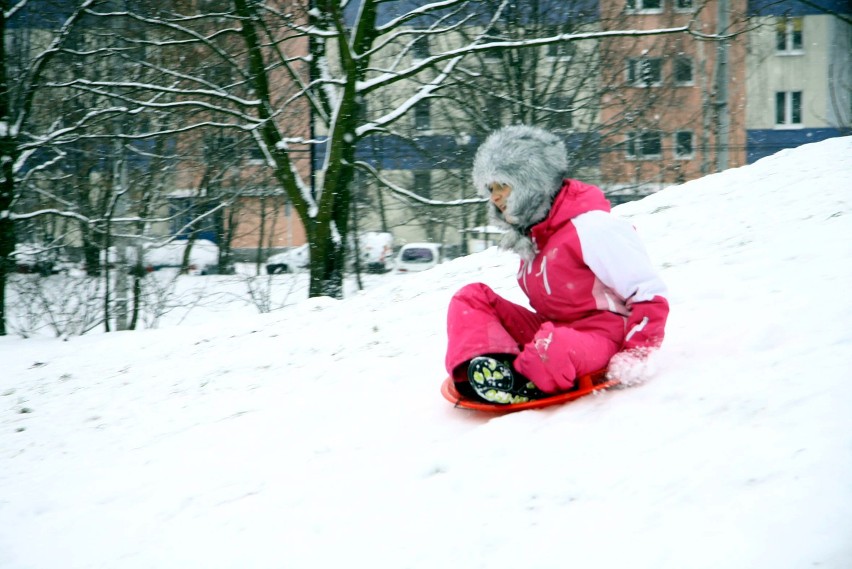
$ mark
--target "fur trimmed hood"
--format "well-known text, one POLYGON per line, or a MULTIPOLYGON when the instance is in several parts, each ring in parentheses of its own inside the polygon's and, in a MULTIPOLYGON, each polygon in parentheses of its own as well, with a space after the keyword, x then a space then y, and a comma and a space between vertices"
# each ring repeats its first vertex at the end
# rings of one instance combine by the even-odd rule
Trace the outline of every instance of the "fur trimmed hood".
POLYGON ((508 230, 501 241, 501 247, 517 252, 522 258, 531 259, 535 254, 534 246, 528 235, 529 228, 545 219, 550 211, 554 199, 560 190, 569 166, 566 148, 560 138, 554 134, 536 127, 520 125, 501 128, 489 135, 479 148, 474 159, 473 172, 473 183, 480 196, 488 198, 490 194, 489 185, 494 182, 509 185, 512 190, 508 198, 506 212, 500 212, 493 203, 489 203, 489 215, 508 230))

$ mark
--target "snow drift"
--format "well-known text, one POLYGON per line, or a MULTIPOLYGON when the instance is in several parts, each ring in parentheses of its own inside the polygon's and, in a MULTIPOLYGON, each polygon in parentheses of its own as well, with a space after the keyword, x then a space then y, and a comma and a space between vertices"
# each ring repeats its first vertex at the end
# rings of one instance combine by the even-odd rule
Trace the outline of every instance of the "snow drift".
POLYGON ((743 167, 678 186, 614 210, 636 225, 669 286, 672 309, 666 341, 646 382, 564 406, 494 418, 454 409, 441 398, 445 308, 452 293, 467 282, 482 281, 517 301, 523 300, 514 281, 516 258, 492 249, 413 275, 385 275, 376 287, 344 301, 314 299, 263 317, 235 311, 197 326, 56 340, 0 338, 0 568, 230 568, 407 567, 727 569, 849 568, 852 559, 852 301, 846 291, 852 279, 852 138, 838 138, 791 150, 743 167))

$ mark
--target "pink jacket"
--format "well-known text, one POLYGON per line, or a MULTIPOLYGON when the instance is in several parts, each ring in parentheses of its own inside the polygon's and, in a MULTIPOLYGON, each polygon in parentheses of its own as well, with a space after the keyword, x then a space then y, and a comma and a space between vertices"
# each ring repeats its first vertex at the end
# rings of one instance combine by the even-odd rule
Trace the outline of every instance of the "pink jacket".
POLYGON ((611 215, 609 202, 597 187, 575 180, 566 179, 546 219, 531 228, 531 237, 538 251, 532 261, 522 261, 518 274, 518 282, 528 297, 531 306, 538 314, 553 322, 568 323, 577 330, 595 331, 613 340, 624 350, 657 347, 662 341, 669 308, 665 288, 633 227, 627 222, 611 215))

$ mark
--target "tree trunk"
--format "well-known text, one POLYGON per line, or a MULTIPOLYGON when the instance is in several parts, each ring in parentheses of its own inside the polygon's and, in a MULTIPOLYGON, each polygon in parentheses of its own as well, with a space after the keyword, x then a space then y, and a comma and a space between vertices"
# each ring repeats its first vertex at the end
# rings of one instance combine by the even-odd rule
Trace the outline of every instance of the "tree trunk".
MULTIPOLYGON (((2 168, 2 174, 3 178, 0 182, 0 336, 5 336, 7 332, 6 323, 7 316, 6 309, 6 291, 9 274, 13 271, 14 263, 10 256, 14 250, 15 244, 15 228, 12 220, 8 213, 10 212, 14 186, 11 161, 4 161, 2 168)), ((9 144, 2 140, 0 147, 5 147, 9 144)), ((6 151, 2 149, 2 155, 7 156, 6 151)))
POLYGON ((255 273, 258 277, 261 273, 261 268, 264 262, 265 251, 264 246, 266 223, 266 197, 261 195, 258 201, 259 213, 258 217, 259 221, 258 230, 258 237, 257 246, 255 254, 255 273))
POLYGON ((357 202, 356 200, 352 200, 351 207, 351 214, 352 232, 355 238, 351 240, 353 250, 351 253, 353 261, 353 268, 358 290, 363 290, 363 284, 361 274, 361 245, 359 237, 357 202))
MULTIPOLYGON (((11 209, 14 196, 14 175, 13 166, 16 153, 16 141, 7 134, 0 137, 0 336, 5 336, 7 332, 6 323, 6 290, 9 274, 14 266, 10 256, 14 252, 15 242, 15 230, 14 223, 11 217, 11 209)), ((6 3, 4 2, 0 11, 0 118, 7 132, 11 125, 11 116, 9 87, 6 64, 7 60, 6 49, 6 23, 5 19, 6 3)))
POLYGON ((115 273, 115 331, 122 331, 127 330, 129 326, 129 312, 128 284, 127 280, 128 276, 126 267, 127 262, 123 253, 124 246, 119 239, 119 245, 117 248, 117 264, 115 273))

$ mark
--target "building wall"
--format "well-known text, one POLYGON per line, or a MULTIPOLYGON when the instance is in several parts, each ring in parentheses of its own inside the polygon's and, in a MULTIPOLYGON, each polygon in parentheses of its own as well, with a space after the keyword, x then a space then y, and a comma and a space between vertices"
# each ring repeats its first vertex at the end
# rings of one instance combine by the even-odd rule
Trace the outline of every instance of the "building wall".
MULTIPOLYGON (((830 56, 828 58, 828 69, 827 110, 826 114, 829 124, 833 124, 842 129, 848 135, 852 126, 852 24, 837 18, 831 17, 828 26, 830 56)), ((847 16, 852 16, 852 4, 847 3, 846 12, 847 16)))
MULTIPOLYGON (((637 39, 626 37, 580 43, 577 49, 607 58, 595 71, 593 80, 603 81, 607 72, 622 85, 575 112, 573 127, 561 131, 571 149, 584 135, 603 125, 604 131, 590 142, 602 151, 572 168, 573 176, 600 184, 620 200, 619 192, 645 193, 719 169, 718 143, 713 121, 716 45, 681 34, 637 39), (650 159, 626 155, 624 128, 611 136, 605 129, 623 120, 633 123, 632 131, 657 130, 664 134, 660 156, 650 159), (664 80, 660 86, 638 87, 627 84, 627 60, 646 56, 662 58, 664 80), (670 80, 674 58, 681 55, 693 58, 693 81, 674 86, 670 80), (674 132, 693 131, 693 152, 687 156, 675 156, 674 132), (646 105, 641 102, 651 94, 657 99, 646 105)), ((727 0, 733 31, 740 31, 735 14, 755 15, 748 32, 734 37, 729 43, 728 160, 722 167, 735 167, 788 147, 850 133, 852 106, 852 26, 814 5, 845 14, 850 12, 849 0, 815 0, 804 4, 788 0, 742 0, 727 0), (778 54, 775 48, 775 24, 781 16, 803 16, 804 46, 800 53, 778 54), (777 125, 775 119, 775 92, 803 92, 801 124, 777 125)), ((392 126, 391 133, 368 138, 358 150, 358 158, 371 163, 402 189, 415 192, 417 172, 430 171, 434 200, 451 200, 474 196, 468 174, 475 149, 491 127, 518 121, 518 117, 491 108, 493 123, 469 124, 457 105, 433 99, 430 127, 418 130, 413 111, 392 126)), ((267 164, 248 155, 228 166, 205 155, 202 131, 193 131, 176 142, 175 154, 181 158, 170 183, 173 199, 205 201, 213 195, 205 176, 213 170, 228 170, 220 186, 243 196, 224 212, 238 216, 240 227, 232 247, 285 247, 304 243, 305 231, 294 211, 286 205, 285 193, 267 164)), ((405 196, 385 191, 385 216, 380 215, 377 189, 364 182, 373 196, 362 203, 359 230, 392 230, 401 242, 428 239, 434 228, 431 218, 447 220, 448 229, 437 237, 457 243, 456 228, 480 225, 483 207, 427 207, 405 196)), ((625 0, 600 0, 594 20, 583 20, 588 29, 654 29, 692 22, 697 32, 716 33, 718 0, 705 5, 694 0, 696 11, 676 8, 674 0, 662 0, 661 10, 628 11, 625 0)), ((303 102, 288 102, 296 87, 281 65, 271 75, 276 120, 287 137, 311 137, 310 113, 303 102)), ((373 118, 399 105, 436 73, 429 70, 391 90, 386 90, 367 101, 367 113, 373 118)), ((295 168, 306 182, 322 156, 320 148, 312 164, 307 146, 292 145, 295 168)), ((373 67, 386 70, 413 36, 402 35, 379 54, 373 67)), ((462 32, 431 37, 433 53, 463 45, 462 32)), ((50 35, 31 23, 16 30, 42 45, 50 35)), ((558 89, 593 101, 596 83, 591 82, 578 89, 563 85, 558 89)), ((289 55, 307 54, 307 39, 288 39, 289 55)), ((544 59, 537 72, 542 80, 563 72, 544 59)), ((506 64, 498 59, 487 64, 498 83, 506 64)), ((176 232, 184 224, 165 221, 156 227, 164 233, 176 232)), ((179 53, 164 52, 163 57, 195 57, 179 47, 179 53)), ((398 61, 402 69, 415 61, 409 53, 398 61)), ((480 30, 475 22, 464 34, 473 36, 480 30)), ((292 2, 277 0, 283 13, 292 2)), ((43 19, 48 14, 33 10, 30 15, 43 19)), ((185 5, 201 4, 200 0, 181 0, 185 5)), ((405 2, 407 9, 424 2, 405 2)))
MULTIPOLYGON (((734 34, 727 43, 727 132, 719 132, 716 120, 717 98, 717 43, 682 34, 641 38, 620 37, 605 41, 584 43, 605 59, 599 68, 600 82, 611 78, 618 87, 603 94, 599 105, 584 107, 577 117, 578 128, 564 133, 570 147, 572 136, 602 128, 594 163, 581 165, 572 174, 602 186, 618 201, 727 168, 740 166, 755 159, 758 145, 768 154, 785 147, 844 133, 849 111, 850 27, 818 10, 808 9, 804 32, 807 44, 803 55, 778 56, 774 54, 774 18, 755 28, 743 18, 754 13, 754 0, 724 0, 729 26, 721 31, 718 22, 720 0, 693 3, 662 0, 659 10, 629 10, 625 0, 601 0, 596 27, 606 29, 657 29, 691 23, 693 30, 710 35, 720 32, 734 34), (799 87, 807 94, 802 127, 778 129, 774 123, 774 91, 799 87), (659 86, 638 86, 627 84, 629 58, 656 57, 662 59, 663 79, 659 86), (663 133, 659 157, 628 155, 625 132, 651 130, 663 133), (685 55, 693 61, 693 80, 677 85, 672 80, 674 59, 685 55), (692 153, 676 155, 676 132, 692 132, 692 153)), ((415 191, 415 172, 429 170, 437 189, 434 199, 453 199, 472 195, 467 174, 476 147, 486 133, 481 124, 465 126, 459 109, 433 99, 430 128, 417 130, 412 111, 393 126, 396 132, 412 139, 382 135, 367 139, 357 153, 404 190, 415 191)), ((423 218, 434 214, 452 220, 453 227, 477 222, 477 213, 463 217, 451 208, 424 208, 412 200, 387 192, 386 216, 382 220, 371 201, 363 210, 360 230, 392 230, 401 242, 428 238, 423 218)), ((402 103, 435 73, 429 71, 367 101, 368 116, 376 116, 402 103)), ((386 48, 386 53, 375 60, 375 68, 387 69, 411 35, 386 48)), ((461 45, 461 36, 432 37, 431 50, 437 51, 461 45)), ((768 3, 779 14, 790 13, 791 1, 768 3)), ((494 110, 497 125, 517 122, 517 118, 494 110)), ((414 58, 403 54, 398 61, 403 69, 414 58)), ((835 2, 834 9, 845 10, 845 2, 835 2)), ((462 239, 451 231, 444 235, 453 240, 462 239)), ((493 66, 495 81, 501 68, 493 66)))
MULTIPOLYGON (((605 67, 622 74, 622 88, 604 95, 602 103, 601 124, 618 126, 616 133, 605 138, 605 147, 611 150, 602 154, 600 166, 605 189, 618 193, 624 191, 642 195, 672 184, 699 177, 720 167, 735 167, 745 163, 744 112, 746 91, 744 78, 745 42, 740 34, 727 43, 728 71, 728 129, 721 137, 714 118, 716 83, 717 43, 696 41, 690 36, 679 34, 638 38, 615 38, 601 42, 608 61, 605 67), (634 86, 629 81, 630 60, 653 58, 660 60, 662 81, 650 86, 634 86), (658 155, 643 156, 629 143, 628 132, 657 131, 662 134, 662 148, 658 155), (675 58, 684 57, 692 61, 692 82, 675 82, 675 58), (676 155, 676 133, 680 132, 692 132, 693 153, 676 155), (719 145, 727 146, 727 160, 719 152, 719 145)), ((611 29, 650 30, 691 24, 694 30, 707 34, 717 33, 717 0, 689 9, 678 9, 672 0, 663 0, 658 10, 628 10, 624 0, 604 1, 603 17, 611 29)), ((731 14, 743 13, 744 0, 729 0, 731 14)), ((729 30, 742 30, 742 24, 732 17, 729 30)))
MULTIPOLYGON (((848 57, 845 66, 837 51, 841 47, 838 42, 841 38, 833 17, 829 16, 803 16, 803 49, 791 52, 778 52, 775 45, 776 17, 765 17, 758 20, 756 29, 749 35, 750 45, 747 76, 749 96, 747 108, 747 125, 749 129, 766 129, 775 128, 775 93, 781 91, 802 91, 804 96, 801 125, 787 128, 811 128, 831 126, 838 126, 837 110, 832 100, 834 96, 844 96, 836 92, 842 83, 843 68, 848 79, 848 57), (839 75, 830 81, 831 72, 839 75)), ((841 90, 848 92, 849 83, 841 90)))
POLYGON ((770 14, 755 18, 756 27, 749 35, 747 126, 748 161, 752 162, 783 149, 850 133, 852 124, 852 27, 834 16, 817 11, 810 5, 787 2, 782 6, 771 6, 761 10, 770 14), (802 18, 802 50, 779 51, 776 46, 776 26, 787 17, 802 18), (778 124, 776 118, 776 95, 780 93, 801 92, 801 120, 794 124, 778 124))
MULTIPOLYGON (((276 248, 302 245, 306 240, 306 230, 277 177, 274 164, 267 161, 265 152, 244 129, 222 127, 215 131, 210 129, 196 129, 183 134, 177 142, 180 161, 175 170, 172 198, 194 201, 193 208, 206 203, 213 207, 228 202, 221 214, 226 220, 221 227, 227 227, 229 218, 237 224, 230 244, 232 248, 276 248), (216 141, 225 151, 211 152, 204 150, 216 141)), ((294 94, 299 90, 288 69, 281 65, 274 65, 268 71, 269 97, 279 131, 285 139, 311 139, 310 113, 305 98, 294 98, 294 94)), ((307 78, 307 64, 296 57, 309 53, 307 37, 292 34, 273 14, 268 28, 278 35, 279 49, 295 60, 288 65, 294 72, 307 78)), ((311 154, 307 144, 293 142, 287 145, 293 169, 308 186, 311 182, 311 154)), ((276 0, 272 2, 283 14, 291 12, 298 17, 307 18, 303 12, 293 9, 293 0, 276 0)), ((237 83, 235 71, 224 66, 222 72, 229 75, 214 79, 215 84, 224 85, 237 83)), ((237 36, 230 39, 235 44, 226 46, 235 59, 239 59, 243 49, 242 39, 237 36)), ((266 48, 264 55, 268 65, 280 56, 276 49, 266 48)), ((201 55, 187 53, 185 57, 210 57, 215 64, 219 60, 206 52, 201 55)), ((208 118, 221 122, 229 120, 220 115, 208 118)), ((248 64, 244 59, 241 63, 246 69, 248 64)), ((208 62, 198 61, 202 68, 208 62)), ((243 125, 250 124, 248 120, 243 119, 243 125)), ((237 91, 239 97, 247 94, 237 91)))
POLYGON ((238 224, 230 246, 235 249, 277 249, 297 246, 306 243, 306 236, 304 226, 283 195, 268 197, 249 197, 243 198, 234 206, 235 211, 231 212, 235 217, 238 224))
MULTIPOLYGON (((415 122, 415 112, 410 112, 393 126, 394 134, 372 135, 359 145, 358 158, 371 164, 386 178, 405 191, 419 192, 416 178, 427 170, 430 175, 432 200, 447 201, 476 198, 471 184, 470 170, 476 148, 492 128, 519 121, 502 108, 486 106, 490 87, 505 87, 506 76, 518 70, 504 68, 505 62, 495 58, 477 57, 465 62, 465 69, 491 73, 491 78, 465 102, 482 105, 487 122, 474 120, 460 109, 457 101, 435 98, 428 102, 430 110, 428 128, 415 122)), ((399 244, 413 241, 434 240, 449 244, 460 244, 463 239, 461 229, 486 223, 485 208, 474 204, 463 206, 426 206, 414 199, 384 189, 384 216, 380 215, 377 206, 378 189, 374 183, 370 188, 372 207, 360 208, 359 230, 392 230, 399 244)), ((592 99, 593 80, 580 84, 570 75, 570 59, 546 56, 547 47, 540 47, 526 53, 531 58, 537 57, 541 64, 532 69, 539 76, 532 83, 557 85, 544 99, 568 92, 578 100, 592 99)), ((396 88, 375 94, 366 101, 367 119, 373 119, 402 104, 437 73, 433 70, 426 70, 411 80, 400 82, 396 88)), ((411 35, 387 46, 374 57, 373 68, 390 69, 394 65, 404 68, 418 60, 412 53, 400 55, 411 40, 411 35)), ((579 146, 584 138, 575 134, 597 123, 597 105, 577 106, 572 114, 573 128, 561 130, 570 149, 579 146)), ((483 30, 473 25, 460 33, 431 36, 428 48, 430 53, 452 50, 463 45, 483 30)), ((597 162, 575 162, 572 173, 578 177, 592 170, 597 174, 597 162)), ((595 57, 594 42, 584 42, 575 49, 583 56, 595 57)), ((318 166, 322 158, 321 148, 316 157, 318 166)), ((590 23, 586 28, 595 29, 596 23, 590 23)))

